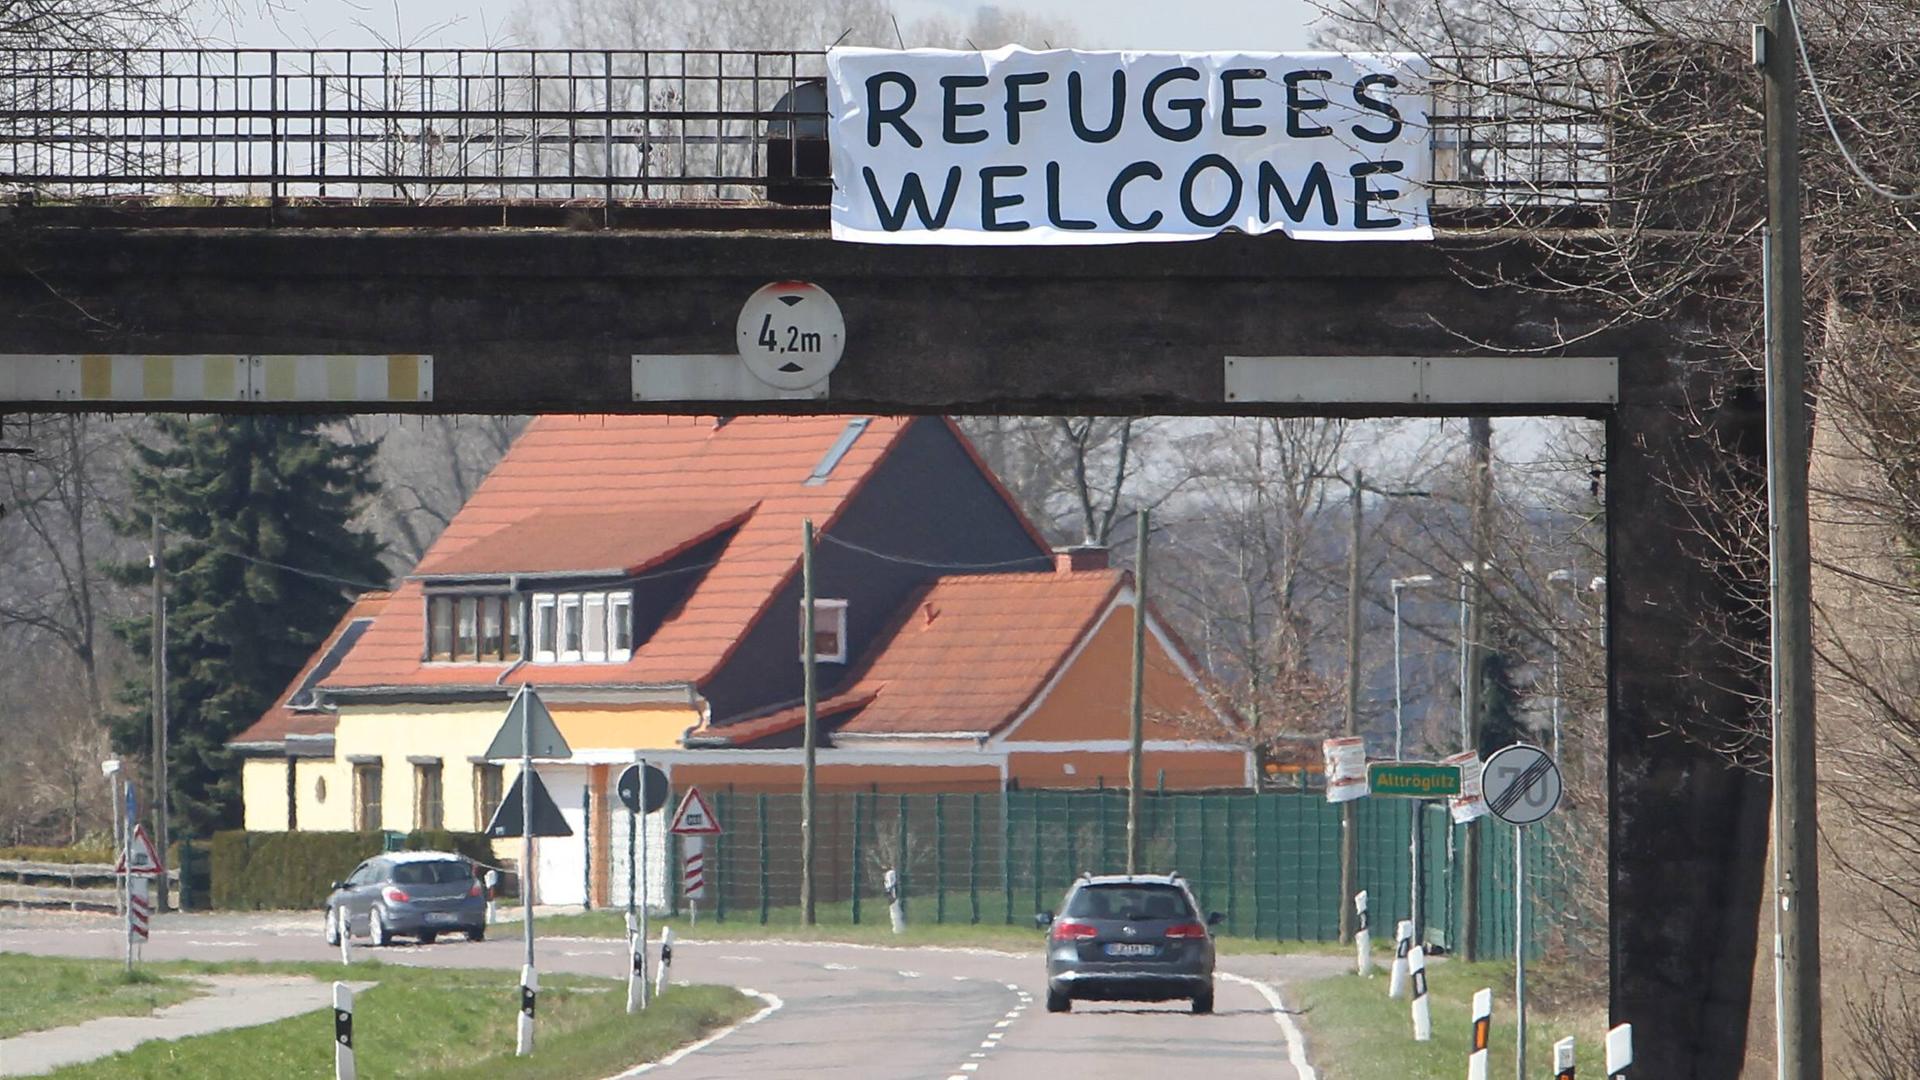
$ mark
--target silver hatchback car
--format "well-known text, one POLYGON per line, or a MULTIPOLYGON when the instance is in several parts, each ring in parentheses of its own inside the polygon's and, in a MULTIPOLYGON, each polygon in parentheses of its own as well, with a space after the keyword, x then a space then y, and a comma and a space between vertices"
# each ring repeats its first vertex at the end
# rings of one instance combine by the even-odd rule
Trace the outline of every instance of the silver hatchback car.
POLYGON ((328 944, 338 944, 342 935, 367 937, 374 946, 388 945, 396 935, 413 937, 424 944, 433 943, 441 932, 461 932, 471 941, 483 941, 486 927, 486 895, 472 862, 459 854, 443 852, 404 852, 380 855, 364 861, 343 881, 335 882, 325 905, 325 937, 328 944))
POLYGON ((1066 1013, 1075 999, 1153 1001, 1189 998, 1194 1014, 1213 1012, 1215 951, 1211 928, 1223 920, 1218 912, 1202 918, 1185 881, 1177 875, 1142 875, 1082 876, 1067 892, 1059 916, 1050 911, 1038 913, 1035 924, 1047 930, 1047 1010, 1066 1013))

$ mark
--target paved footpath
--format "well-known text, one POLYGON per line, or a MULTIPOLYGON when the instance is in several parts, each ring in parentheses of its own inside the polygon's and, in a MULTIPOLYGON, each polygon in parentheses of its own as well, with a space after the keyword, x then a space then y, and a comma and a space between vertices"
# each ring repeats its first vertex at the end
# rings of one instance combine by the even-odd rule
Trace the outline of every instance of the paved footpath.
MULTIPOLYGON (((754 1076, 833 1076, 838 1080, 1068 1080, 1122 1076, 1204 1076, 1211 1080, 1316 1080, 1302 1037, 1283 1000, 1290 984, 1335 973, 1346 962, 1333 956, 1228 957, 1221 960, 1216 1016, 1192 1017, 1184 1005, 1078 1003, 1068 1015, 1048 1015, 1037 1000, 1045 980, 1037 947, 1027 954, 968 949, 902 948, 773 941, 677 942, 673 978, 749 987, 780 1002, 760 1019, 690 1053, 646 1069, 663 1080, 732 1080, 754 1076)), ((327 960, 339 954, 322 943, 318 916, 216 914, 157 917, 147 958, 327 960)), ((0 949, 47 954, 113 956, 119 940, 113 921, 65 914, 0 912, 0 949)), ((356 944, 353 955, 406 965, 516 969, 522 946, 508 926, 484 944, 452 941, 375 950, 356 944)), ((620 977, 625 969, 624 945, 616 940, 543 936, 539 945, 540 969, 620 977)))
POLYGON ((30 1076, 125 1051, 151 1040, 170 1040, 267 1023, 331 1006, 331 984, 298 977, 212 975, 193 979, 209 987, 206 994, 159 1009, 149 1015, 105 1017, 66 1027, 29 1033, 0 1041, 0 1076, 30 1076))

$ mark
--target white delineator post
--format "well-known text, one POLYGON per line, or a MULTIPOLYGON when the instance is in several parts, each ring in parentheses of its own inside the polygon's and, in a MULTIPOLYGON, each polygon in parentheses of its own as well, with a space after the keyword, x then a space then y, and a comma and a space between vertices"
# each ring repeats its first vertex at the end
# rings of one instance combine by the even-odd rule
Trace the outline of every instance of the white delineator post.
POLYGON ((897 872, 890 867, 884 873, 884 889, 889 901, 889 913, 892 933, 897 935, 905 932, 906 926, 905 912, 899 893, 897 872))
POLYGON ((1371 955, 1371 938, 1368 914, 1368 892, 1363 890, 1354 895, 1353 901, 1356 917, 1355 943, 1357 974, 1370 977, 1373 970, 1371 955))
POLYGON ((530 1056, 534 1047, 534 1024, 538 987, 537 972, 532 964, 523 965, 520 988, 520 1006, 517 1024, 516 1056, 530 1056))
POLYGON ((335 981, 332 985, 332 999, 334 1015, 334 1066, 335 1080, 356 1080, 355 1051, 353 1041, 353 1022, 354 992, 347 984, 335 981))
POLYGON ((1575 1080, 1576 1055, 1575 1050, 1575 1039, 1570 1036, 1558 1041, 1554 1046, 1555 1080, 1575 1080))
POLYGON ((627 919, 627 929, 630 957, 627 993, 627 1013, 635 1013, 646 1006, 646 953, 647 949, 646 940, 638 931, 636 918, 630 914, 627 919))
POLYGON ((339 940, 340 959, 343 966, 350 966, 351 960, 351 933, 350 916, 346 914, 344 908, 337 908, 334 917, 337 921, 339 940))
POLYGON ((656 996, 663 993, 668 981, 673 955, 673 932, 671 927, 667 927, 662 930, 660 962, 656 978, 655 991, 656 996))
POLYGON ((1473 1014, 1471 1034, 1468 1080, 1489 1080, 1489 1044, 1492 1003, 1492 994, 1490 988, 1477 991, 1473 1000, 1473 1014))
POLYGON ((497 921, 496 903, 496 896, 500 880, 499 870, 489 869, 485 876, 485 887, 487 891, 485 921, 490 926, 497 921))
POLYGON ((1409 952, 1409 974, 1411 989, 1411 1009, 1414 1039, 1421 1042, 1430 1041, 1432 1035, 1431 1010, 1428 996, 1424 947, 1416 944, 1409 952))
POLYGON ((1608 1032, 1606 1043, 1606 1067, 1609 1080, 1625 1080, 1633 1063, 1632 1024, 1620 1024, 1608 1032))
POLYGON ((1408 979, 1408 956, 1413 942, 1413 924, 1411 919, 1399 921, 1396 927, 1395 955, 1390 971, 1389 994, 1390 998, 1398 998, 1406 996, 1408 979))

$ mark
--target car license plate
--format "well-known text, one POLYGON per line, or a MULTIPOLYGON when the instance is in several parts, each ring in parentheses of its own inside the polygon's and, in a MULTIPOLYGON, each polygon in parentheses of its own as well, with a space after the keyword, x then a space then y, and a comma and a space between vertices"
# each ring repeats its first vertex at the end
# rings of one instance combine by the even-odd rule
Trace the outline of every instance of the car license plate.
POLYGON ((1119 957, 1149 957, 1157 954, 1157 946, 1152 944, 1138 943, 1108 943, 1105 947, 1105 951, 1108 956, 1119 957))
POLYGON ((453 923, 456 918, 455 913, 449 912, 431 912, 426 914, 426 921, 431 924, 446 924, 453 923))

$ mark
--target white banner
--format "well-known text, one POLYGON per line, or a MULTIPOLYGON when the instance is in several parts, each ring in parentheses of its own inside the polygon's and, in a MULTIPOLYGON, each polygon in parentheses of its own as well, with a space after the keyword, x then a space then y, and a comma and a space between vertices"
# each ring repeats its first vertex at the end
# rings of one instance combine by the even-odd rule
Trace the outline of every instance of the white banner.
POLYGON ((832 234, 837 239, 878 243, 980 245, 1100 244, 1201 239, 1230 229, 1316 240, 1431 240, 1428 206, 1431 165, 1427 64, 1405 54, 1036 52, 1010 46, 993 52, 840 48, 828 56, 833 171, 832 234))
POLYGON ((1341 803, 1366 797, 1369 793, 1365 740, 1358 737, 1337 737, 1323 740, 1323 757, 1327 800, 1331 803, 1341 803))
POLYGON ((1489 810, 1484 797, 1483 784, 1484 764, 1476 751, 1465 751, 1443 759, 1442 763, 1458 767, 1461 773, 1461 793, 1448 798, 1451 819, 1457 824, 1466 824, 1488 814, 1489 810))

